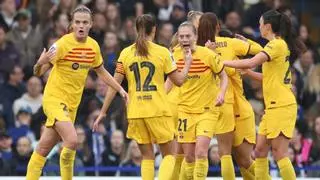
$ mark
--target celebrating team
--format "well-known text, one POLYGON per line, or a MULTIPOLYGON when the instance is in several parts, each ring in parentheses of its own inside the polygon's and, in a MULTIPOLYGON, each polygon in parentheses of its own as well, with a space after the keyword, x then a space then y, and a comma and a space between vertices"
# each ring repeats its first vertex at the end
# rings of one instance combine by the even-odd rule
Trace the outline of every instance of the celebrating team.
POLYGON ((91 11, 82 5, 73 12, 72 32, 59 39, 48 52, 44 51, 34 68, 35 73, 40 75, 53 66, 45 92, 44 109, 47 116, 46 128, 28 166, 27 180, 39 179, 46 156, 55 143, 62 139, 64 148, 60 159, 61 175, 63 180, 72 179, 76 135, 73 124, 88 69, 93 68, 112 88, 108 89, 102 109, 93 126, 93 131, 97 130, 105 115, 111 102, 117 91, 127 100, 127 108, 128 124, 127 137, 136 141, 142 154, 141 173, 143 180, 155 179, 153 143, 158 144, 163 158, 159 170, 158 180, 199 180, 206 179, 208 168, 208 159, 207 154, 211 138, 217 135, 219 152, 221 160, 221 174, 224 180, 235 180, 234 166, 231 155, 233 151, 243 179, 270 179, 267 156, 270 146, 280 171, 281 177, 286 180, 295 179, 295 173, 291 163, 286 154, 295 123, 297 111, 296 101, 291 89, 291 75, 289 62, 290 52, 302 52, 305 46, 292 36, 290 19, 285 15, 273 10, 264 13, 260 19, 261 36, 270 42, 263 48, 253 41, 244 38, 226 37, 219 37, 220 28, 218 19, 214 13, 189 12, 187 22, 181 23, 173 40, 170 50, 153 43, 156 30, 156 23, 153 16, 145 14, 136 18, 137 39, 134 44, 122 50, 118 59, 116 71, 113 78, 103 69, 100 52, 95 41, 87 36, 92 23, 91 11), (263 92, 265 104, 265 113, 259 126, 258 138, 256 142, 255 122, 252 108, 243 94, 242 74, 263 82, 263 92), (125 77, 128 81, 128 95, 119 85, 125 77), (249 69, 262 64, 262 74, 249 69), (255 160, 250 157, 255 143, 255 160), (83 60, 78 53, 85 52, 87 59, 83 60), (249 55, 254 57, 240 61, 240 58, 249 55), (166 73, 167 81, 163 80, 166 73))

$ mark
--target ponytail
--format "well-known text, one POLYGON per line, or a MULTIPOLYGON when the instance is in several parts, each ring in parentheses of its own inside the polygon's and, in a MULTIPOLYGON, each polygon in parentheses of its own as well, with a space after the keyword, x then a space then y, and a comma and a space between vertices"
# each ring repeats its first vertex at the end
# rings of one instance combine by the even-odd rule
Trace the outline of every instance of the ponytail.
POLYGON ((285 14, 279 12, 275 10, 271 10, 266 12, 262 15, 264 22, 264 24, 270 24, 273 32, 274 33, 284 39, 288 46, 290 51, 291 51, 291 55, 296 56, 305 52, 307 48, 306 47, 304 43, 300 40, 298 38, 296 34, 293 29, 290 18, 285 14))
POLYGON ((139 56, 147 57, 149 55, 147 43, 148 43, 147 38, 147 36, 151 35, 153 27, 156 25, 154 17, 148 14, 143 14, 145 15, 138 16, 136 21, 137 37, 135 43, 136 50, 136 54, 139 56))
POLYGON ((291 52, 296 55, 301 54, 303 54, 307 49, 304 43, 299 39, 298 38, 295 32, 293 32, 293 27, 290 19, 287 15, 282 13, 280 16, 280 24, 279 33, 282 38, 286 41, 291 52))
POLYGON ((218 20, 216 14, 210 12, 206 12, 208 13, 205 13, 200 17, 198 30, 198 34, 197 45, 204 46, 205 46, 205 44, 209 39, 211 42, 215 42, 215 37, 217 33, 218 20))

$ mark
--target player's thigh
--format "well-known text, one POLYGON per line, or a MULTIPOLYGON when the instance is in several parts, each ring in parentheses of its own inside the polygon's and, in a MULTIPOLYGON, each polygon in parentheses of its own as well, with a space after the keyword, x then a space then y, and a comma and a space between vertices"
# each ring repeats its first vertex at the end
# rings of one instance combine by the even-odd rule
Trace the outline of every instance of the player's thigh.
POLYGON ((267 134, 267 138, 269 139, 273 139, 277 137, 281 134, 288 138, 292 138, 293 133, 297 116, 297 104, 287 106, 274 108, 265 110, 267 134))
POLYGON ((160 117, 145 118, 145 123, 154 142, 154 143, 161 144, 167 143, 173 140, 174 136, 174 132, 172 128, 172 121, 173 121, 171 116, 158 116, 160 117))
POLYGON ((235 127, 235 122, 234 115, 233 104, 228 103, 224 103, 220 110, 222 110, 221 111, 218 122, 217 121, 216 134, 223 134, 234 131, 235 127))
POLYGON ((178 112, 178 129, 177 127, 178 132, 177 141, 180 143, 195 143, 196 141, 196 124, 197 122, 196 118, 198 114, 195 114, 183 112, 181 111, 182 112, 178 112))
POLYGON ((234 137, 233 146, 236 147, 240 145, 245 141, 251 144, 255 144, 256 140, 256 130, 254 115, 252 111, 252 115, 242 119, 238 119, 236 118, 235 122, 235 126, 234 137))
POLYGON ((49 128, 45 127, 42 133, 38 144, 37 145, 36 150, 40 155, 44 156, 44 157, 48 155, 51 150, 61 139, 59 135, 53 128, 49 128))
POLYGON ((71 149, 75 149, 77 144, 77 136, 75 128, 73 122, 69 121, 56 121, 54 125, 54 128, 58 134, 59 134, 62 139, 63 143, 63 146, 71 149))
POLYGON ((139 144, 149 144, 153 143, 152 138, 151 140, 151 135, 148 128, 147 127, 144 118, 136 118, 132 119, 128 119, 128 125, 127 134, 127 138, 132 139, 133 139, 139 144))
POLYGON ((255 145, 246 141, 244 141, 238 146, 233 148, 234 156, 236 161, 238 165, 245 168, 249 168, 252 162, 252 155, 254 146, 255 145))
POLYGON ((267 157, 269 150, 270 147, 269 142, 266 136, 267 135, 258 134, 257 138, 257 142, 256 144, 254 153, 256 158, 263 158, 267 157))

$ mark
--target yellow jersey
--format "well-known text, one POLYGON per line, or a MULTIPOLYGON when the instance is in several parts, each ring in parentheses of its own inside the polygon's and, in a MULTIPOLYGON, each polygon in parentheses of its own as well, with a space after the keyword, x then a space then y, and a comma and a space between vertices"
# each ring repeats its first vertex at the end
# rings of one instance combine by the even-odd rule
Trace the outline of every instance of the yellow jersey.
MULTIPOLYGON (((189 113, 203 113, 205 110, 213 108, 215 99, 219 90, 219 84, 218 77, 214 77, 218 74, 223 70, 223 64, 220 60, 220 56, 207 48, 206 47, 196 46, 195 52, 192 53, 193 60, 188 74, 186 82, 179 88, 180 92, 180 99, 178 105, 178 110, 189 113)), ((184 54, 183 49, 180 47, 173 52, 173 56, 177 63, 178 69, 183 69, 184 65, 184 54)))
POLYGON ((50 47, 49 51, 55 51, 55 56, 50 62, 53 66, 48 79, 44 92, 43 101, 59 101, 62 103, 66 104, 69 109, 77 109, 81 99, 87 76, 89 69, 98 67, 102 65, 103 61, 98 43, 92 38, 88 37, 84 43, 76 41, 73 33, 65 35, 62 37, 50 47))
MULTIPOLYGON (((215 50, 221 57, 221 61, 228 60, 237 60, 239 56, 243 56, 247 55, 250 49, 250 44, 241 40, 235 38, 221 37, 216 37, 216 46, 217 46, 215 50)), ((239 90, 240 89, 235 90, 233 86, 233 82, 236 81, 240 82, 242 84, 241 76, 237 73, 235 69, 233 68, 226 67, 225 70, 228 76, 228 84, 226 93, 225 98, 225 103, 234 103, 234 92, 239 90)), ((239 91, 243 91, 242 89, 239 91)))
POLYGON ((164 84, 164 74, 169 74, 177 69, 176 65, 169 50, 150 41, 148 41, 147 44, 149 55, 148 57, 136 56, 136 48, 134 44, 126 48, 121 52, 118 62, 116 72, 120 73, 125 75, 128 81, 128 89, 130 100, 127 109, 127 114, 128 118, 142 118, 164 116, 172 116, 165 91, 164 84))
POLYGON ((291 89, 292 88, 291 79, 291 74, 289 60, 290 52, 286 43, 283 39, 279 38, 275 38, 268 43, 264 48, 262 52, 264 52, 268 57, 268 61, 263 63, 262 67, 263 81, 263 93, 266 109, 271 108, 284 106, 296 103, 295 97, 291 89))

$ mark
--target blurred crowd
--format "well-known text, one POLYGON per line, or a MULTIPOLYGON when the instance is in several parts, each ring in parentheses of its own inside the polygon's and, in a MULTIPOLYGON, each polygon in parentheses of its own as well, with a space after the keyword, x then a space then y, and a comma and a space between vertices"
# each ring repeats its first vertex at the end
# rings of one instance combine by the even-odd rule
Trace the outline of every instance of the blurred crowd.
MULTIPOLYGON (((187 13, 191 10, 215 12, 221 20, 222 27, 256 41, 263 45, 267 42, 260 37, 258 25, 260 15, 267 10, 274 8, 289 15, 296 30, 296 34, 304 41, 308 48, 307 52, 302 55, 292 55, 291 60, 294 90, 299 106, 296 127, 289 149, 290 159, 296 167, 320 166, 320 80, 319 47, 310 40, 308 27, 301 23, 300 14, 296 13, 293 3, 298 1, 276 0, 154 0, 1 0, 0 11, 0 175, 25 175, 27 163, 40 137, 46 118, 42 109, 42 93, 50 71, 40 78, 32 76, 32 68, 43 49, 48 48, 59 38, 68 32, 68 27, 70 23, 70 14, 77 5, 85 4, 93 11, 93 25, 89 35, 99 43, 104 61, 104 66, 112 75, 115 70, 115 63, 120 52, 123 48, 133 43, 136 37, 135 24, 135 17, 145 13, 152 13, 158 18, 158 24, 156 42, 161 45, 169 47, 172 37, 180 23, 186 20, 187 13)), ((91 127, 93 122, 98 115, 108 88, 94 73, 90 71, 76 119, 76 129, 78 137, 78 145, 75 167, 106 166, 125 167, 136 168, 140 166, 141 158, 137 143, 124 138, 127 126, 125 107, 120 96, 116 96, 107 114, 106 119, 100 126, 98 132, 92 132, 91 127)), ((257 126, 264 112, 264 108, 261 83, 256 81, 244 78, 245 93, 255 111, 257 126)), ((58 167, 61 145, 57 144, 49 155, 44 175, 58 175, 59 171, 50 171, 50 167, 58 167)), ((77 171, 74 175, 133 176, 140 176, 139 171, 126 172, 117 170, 111 171, 77 171)), ((213 138, 209 152, 209 162, 211 167, 219 167, 220 162, 216 140, 213 138)), ((297 175, 303 177, 320 177, 320 171, 310 171, 299 168, 297 175)), ((220 176, 220 172, 209 172, 209 176, 220 176)), ((156 150, 158 165, 161 160, 161 156, 156 150)), ((279 172, 271 170, 272 176, 278 176, 279 172)), ((276 166, 274 161, 270 158, 270 166, 276 166)))

